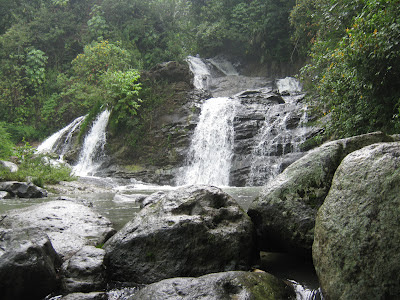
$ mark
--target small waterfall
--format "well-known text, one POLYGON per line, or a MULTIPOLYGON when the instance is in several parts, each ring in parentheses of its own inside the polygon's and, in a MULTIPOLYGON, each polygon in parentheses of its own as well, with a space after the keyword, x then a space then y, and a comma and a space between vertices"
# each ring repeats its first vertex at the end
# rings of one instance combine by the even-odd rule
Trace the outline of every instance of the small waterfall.
POLYGON ((239 74, 235 68, 232 64, 232 63, 225 59, 216 57, 217 58, 212 58, 207 60, 217 69, 225 75, 228 76, 238 76, 239 74))
POLYGON ((202 60, 202 59, 198 57, 188 56, 187 60, 189 64, 190 69, 194 75, 194 85, 196 89, 203 90, 208 90, 210 85, 211 77, 210 71, 209 70, 206 65, 202 60))
POLYGON ((106 129, 108 121, 110 114, 110 110, 105 110, 100 114, 94 122, 89 132, 85 138, 84 141, 77 165, 73 169, 74 174, 80 176, 88 176, 93 175, 101 165, 103 161, 104 157, 104 148, 106 141, 106 129))
POLYGON ((299 94, 302 90, 299 82, 293 78, 288 77, 277 81, 277 86, 280 93, 288 95, 283 97, 286 103, 270 107, 265 113, 265 120, 263 125, 255 138, 256 142, 252 150, 251 157, 251 164, 249 176, 246 184, 253 186, 264 185, 279 174, 290 164, 302 156, 301 144, 306 140, 308 134, 311 129, 305 126, 307 119, 307 106, 297 102, 298 98, 304 96, 299 94))
POLYGON ((296 94, 301 93, 302 89, 300 82, 296 79, 292 77, 285 77, 287 78, 280 79, 276 81, 277 88, 280 94, 284 95, 285 94, 293 95, 296 94))
POLYGON ((39 153, 53 152, 58 154, 62 157, 69 149, 71 140, 74 133, 80 126, 84 120, 86 116, 81 116, 72 121, 71 123, 49 137, 38 146, 37 151, 39 153))
POLYGON ((199 122, 194 133, 189 151, 188 160, 188 164, 180 175, 177 180, 178 185, 193 184, 208 184, 222 186, 228 186, 233 149, 234 134, 233 121, 235 114, 237 100, 226 97, 221 97, 217 98, 212 98, 205 101, 202 108, 199 122))

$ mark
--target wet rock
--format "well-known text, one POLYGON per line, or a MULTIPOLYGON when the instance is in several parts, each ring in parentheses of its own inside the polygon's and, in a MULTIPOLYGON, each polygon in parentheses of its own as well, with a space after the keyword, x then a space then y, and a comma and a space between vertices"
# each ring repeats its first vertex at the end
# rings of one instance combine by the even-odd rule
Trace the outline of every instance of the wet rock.
POLYGON ((317 211, 322 204, 329 190, 333 176, 342 159, 348 154, 365 146, 379 142, 391 141, 391 138, 381 133, 372 133, 364 135, 329 142, 311 151, 306 155, 292 164, 266 186, 259 197, 254 200, 249 209, 248 213, 255 225, 260 249, 267 251, 286 251, 302 255, 310 256, 314 235, 315 218, 317 211))
POLYGON ((275 277, 265 272, 257 273, 237 271, 211 274, 196 278, 177 278, 167 279, 147 286, 128 298, 129 300, 164 299, 162 300, 173 299, 213 299, 217 300, 224 299, 236 299, 240 300, 251 299, 256 299, 263 300, 272 299, 276 300, 281 299, 296 299, 293 288, 283 282, 275 277))
POLYGON ((61 261, 53 248, 49 239, 46 234, 34 229, 16 229, 10 230, 0 228, 0 299, 7 300, 43 299, 47 295, 58 289, 58 281, 56 273, 56 269, 60 266, 61 261))
POLYGON ((13 197, 8 193, 9 192, 4 191, 0 191, 0 199, 9 199, 13 197))
POLYGON ((166 80, 171 83, 174 82, 184 82, 190 84, 192 80, 192 75, 190 71, 189 67, 187 63, 183 64, 175 61, 172 61, 158 64, 149 71, 142 74, 142 79, 150 79, 154 81, 161 80, 166 80))
POLYGON ((13 173, 18 171, 18 167, 17 164, 16 164, 12 162, 0 160, 0 166, 1 166, 8 169, 9 171, 13 173))
POLYGON ((400 294, 400 232, 399 228, 400 220, 399 214, 400 200, 400 142, 392 143, 371 145, 348 155, 342 162, 336 172, 328 196, 318 212, 315 229, 315 240, 313 246, 313 260, 322 289, 327 299, 397 299, 400 294))
POLYGON ((198 276, 213 272, 248 269, 256 256, 253 238, 253 226, 250 219, 233 199, 216 187, 200 186, 190 186, 167 193, 160 192, 152 195, 143 202, 145 206, 134 219, 130 222, 104 245, 106 252, 105 262, 109 278, 114 281, 141 283, 151 283, 167 278, 182 276, 198 276))
POLYGON ((53 298, 50 300, 107 300, 108 298, 107 294, 103 292, 92 292, 90 293, 75 293, 69 294, 65 296, 58 298, 53 298))
POLYGON ((111 222, 106 218, 93 211, 93 210, 83 205, 68 201, 53 201, 44 203, 21 209, 9 211, 3 221, 2 226, 9 228, 38 228, 44 231, 49 237, 57 253, 66 259, 71 256, 86 245, 96 245, 104 243, 115 231, 112 227, 111 222))
POLYGON ((4 191, 8 192, 12 197, 16 196, 22 198, 40 198, 47 197, 47 191, 37 186, 32 183, 22 182, 12 181, 8 181, 6 182, 0 182, 0 191, 4 191))
POLYGON ((67 293, 80 292, 89 292, 104 289, 106 284, 105 279, 105 268, 103 263, 105 252, 104 250, 93 246, 85 246, 62 265, 62 285, 63 291, 67 293))

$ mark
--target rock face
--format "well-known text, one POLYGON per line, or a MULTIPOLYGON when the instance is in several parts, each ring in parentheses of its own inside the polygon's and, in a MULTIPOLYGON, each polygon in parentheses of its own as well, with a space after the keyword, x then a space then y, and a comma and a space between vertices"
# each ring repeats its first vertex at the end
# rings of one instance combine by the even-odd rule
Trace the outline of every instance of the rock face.
POLYGON ((274 250, 291 252, 302 255, 310 255, 314 236, 315 215, 328 193, 334 173, 342 160, 348 154, 367 145, 379 142, 393 141, 391 138, 381 133, 372 133, 327 143, 312 151, 294 163, 267 185, 261 194, 251 205, 248 212, 255 225, 260 248, 267 251, 274 250))
POLYGON ((147 286, 127 299, 132 300, 166 300, 185 299, 189 300, 194 299, 208 299, 212 300, 229 299, 234 299, 243 300, 248 299, 261 300, 296 299, 293 288, 268 273, 256 273, 237 271, 211 274, 196 278, 179 278, 167 279, 147 286))
POLYGON ((390 143, 386 144, 375 144, 352 153, 344 159, 335 174, 330 191, 319 211, 317 216, 315 230, 315 239, 313 247, 313 259, 317 274, 326 299, 398 299, 400 292, 400 233, 399 229, 400 219, 399 209, 400 205, 400 143, 390 143))
POLYGON ((48 235, 56 252, 66 259, 86 245, 95 245, 104 243, 115 231, 112 227, 111 222, 86 206, 69 201, 52 201, 25 208, 7 212, 6 216, 2 222, 2 226, 6 228, 38 228, 48 235))
POLYGON ((0 299, 7 300, 42 299, 49 294, 58 288, 58 280, 56 274, 56 270, 60 265, 60 260, 57 254, 53 248, 49 239, 44 233, 34 229, 18 229, 10 230, 0 229, 0 299))
POLYGON ((31 183, 13 181, 9 181, 7 182, 0 182, 0 191, 4 191, 8 192, 12 197, 16 196, 22 198, 40 198, 47 197, 47 191, 31 183))
POLYGON ((105 278, 105 268, 103 263, 105 252, 104 250, 93 246, 85 246, 62 265, 62 285, 63 291, 68 293, 79 292, 85 292, 96 291, 104 289, 106 285, 105 278))
POLYGON ((250 219, 234 200, 218 188, 203 186, 198 187, 193 186, 183 188, 167 193, 157 193, 150 196, 144 202, 145 206, 139 214, 103 246, 106 251, 105 262, 109 279, 116 281, 142 283, 151 283, 167 278, 183 276, 198 276, 213 272, 248 269, 256 255, 253 238, 253 226, 250 219))

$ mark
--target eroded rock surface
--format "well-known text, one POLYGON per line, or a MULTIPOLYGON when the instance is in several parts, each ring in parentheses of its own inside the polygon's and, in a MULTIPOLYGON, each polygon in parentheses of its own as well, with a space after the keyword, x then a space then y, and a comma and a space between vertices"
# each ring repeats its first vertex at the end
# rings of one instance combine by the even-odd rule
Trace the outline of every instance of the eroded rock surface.
POLYGON ((250 219, 234 200, 218 188, 205 186, 192 186, 183 188, 167 193, 159 192, 148 197, 144 202, 145 206, 139 214, 103 246, 106 251, 106 261, 107 272, 110 279, 116 281, 142 283, 151 283, 167 278, 183 276, 198 276, 213 272, 236 270, 247 270, 256 256, 253 234, 253 225, 250 219))
POLYGON ((6 216, 1 223, 3 227, 10 228, 36 228, 41 230, 48 235, 56 252, 66 259, 70 257, 84 246, 102 244, 115 232, 110 221, 86 206, 69 201, 53 201, 7 212, 6 216))

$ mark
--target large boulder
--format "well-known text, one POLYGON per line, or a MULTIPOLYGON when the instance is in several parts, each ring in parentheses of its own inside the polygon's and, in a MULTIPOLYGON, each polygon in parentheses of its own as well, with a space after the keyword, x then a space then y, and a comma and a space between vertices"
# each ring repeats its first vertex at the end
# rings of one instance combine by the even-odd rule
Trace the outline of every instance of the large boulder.
POLYGON ((47 197, 47 191, 37 186, 32 183, 23 182, 11 181, 7 181, 5 182, 0 182, 0 191, 4 191, 8 192, 11 196, 15 196, 21 198, 40 198, 47 197))
POLYGON ((69 258, 85 245, 95 245, 102 244, 115 232, 110 221, 106 218, 93 211, 92 209, 81 204, 75 203, 71 201, 53 201, 7 212, 2 222, 2 226, 8 228, 38 228, 45 232, 49 237, 55 250, 65 259, 69 258))
POLYGON ((226 299, 234 299, 243 300, 247 299, 262 300, 296 299, 295 293, 292 287, 268 273, 262 272, 258 273, 238 271, 227 272, 210 274, 196 278, 177 278, 167 279, 147 286, 128 298, 128 300, 148 300, 203 299, 215 300, 226 299))
POLYGON ((5 300, 9 300, 42 299, 49 294, 55 291, 58 287, 58 281, 56 273, 56 269, 60 266, 61 261, 53 248, 49 239, 46 234, 34 229, 20 229, 8 230, 0 228, 0 299, 5 300))
POLYGON ((330 191, 319 211, 317 216, 315 230, 315 240, 313 246, 313 259, 317 274, 326 299, 397 299, 400 295, 400 142, 384 144, 375 144, 352 153, 344 159, 335 174, 330 191))
POLYGON ((124 282, 145 283, 152 283, 167 278, 186 276, 198 276, 213 272, 248 269, 256 255, 253 238, 253 225, 250 219, 234 200, 218 188, 205 186, 192 186, 183 188, 167 193, 159 192, 148 197, 144 202, 145 207, 138 213, 136 217, 105 244, 106 256, 105 261, 108 274, 111 280, 124 282))
POLYGON ((392 138, 378 132, 329 142, 311 151, 306 155, 292 164, 266 186, 260 195, 251 205, 248 212, 254 223, 260 248, 266 251, 287 251, 302 255, 310 256, 314 235, 315 216, 329 191, 334 173, 344 157, 354 151, 374 143, 392 141, 392 138))
POLYGON ((103 263, 105 252, 104 250, 93 246, 85 246, 62 265, 61 271, 62 277, 62 285, 63 291, 67 293, 80 292, 87 292, 103 290, 106 286, 105 277, 105 268, 103 263))

